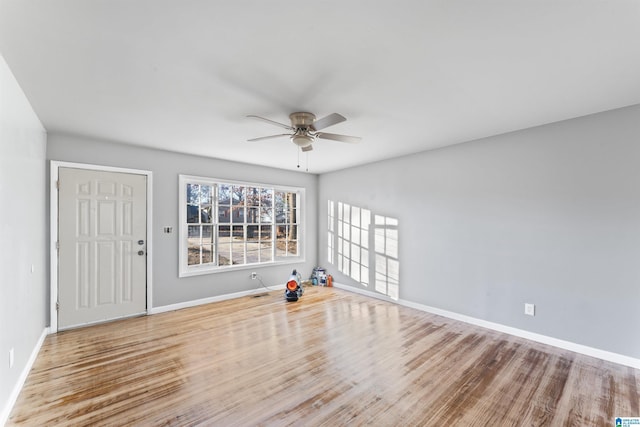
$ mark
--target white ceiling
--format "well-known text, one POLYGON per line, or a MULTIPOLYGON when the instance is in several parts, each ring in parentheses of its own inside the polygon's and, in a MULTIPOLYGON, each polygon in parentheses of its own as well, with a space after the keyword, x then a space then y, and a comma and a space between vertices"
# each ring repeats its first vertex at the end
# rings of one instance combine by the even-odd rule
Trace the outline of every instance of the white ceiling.
MULTIPOLYGON (((248 138, 281 133, 282 129, 244 117, 251 113, 288 124, 288 113, 308 110, 321 117, 336 111, 347 117, 347 122, 325 129, 329 132, 363 136, 363 143, 353 145, 319 139, 308 159, 309 172, 319 173, 640 103, 640 0, 397 0, 393 2, 254 0, 0 0, 0 50, 48 132, 66 132, 151 147, 296 170, 298 150, 287 138, 248 143, 248 138)), ((305 169, 305 155, 301 155, 301 169, 305 169)))

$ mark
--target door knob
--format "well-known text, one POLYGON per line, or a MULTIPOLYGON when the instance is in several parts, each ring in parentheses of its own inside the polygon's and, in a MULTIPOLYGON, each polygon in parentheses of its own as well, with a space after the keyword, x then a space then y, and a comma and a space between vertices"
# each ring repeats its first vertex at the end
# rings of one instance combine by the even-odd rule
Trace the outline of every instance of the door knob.
POLYGON ((138 255, 142 256, 143 254, 144 256, 144 252, 145 251, 142 250, 138 251, 138 255))

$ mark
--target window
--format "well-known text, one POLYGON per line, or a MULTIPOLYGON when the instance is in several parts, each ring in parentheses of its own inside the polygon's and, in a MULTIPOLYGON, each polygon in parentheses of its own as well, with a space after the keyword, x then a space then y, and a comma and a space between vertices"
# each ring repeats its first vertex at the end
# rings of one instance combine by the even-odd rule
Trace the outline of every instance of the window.
POLYGON ((375 288, 377 292, 384 294, 396 300, 399 298, 399 274, 400 268, 398 246, 398 219, 387 217, 379 215, 375 215, 374 227, 375 231, 375 288))
POLYGON ((337 266, 338 271, 359 284, 368 287, 372 284, 375 291, 385 295, 395 300, 399 300, 400 274, 399 245, 399 219, 375 214, 371 210, 337 201, 328 200, 327 207, 327 225, 328 231, 327 246, 328 262, 337 266), (337 204, 337 217, 335 212, 337 204))
POLYGON ((349 205, 338 201, 338 243, 337 247, 338 257, 338 270, 363 285, 368 287, 369 281, 369 229, 371 214, 369 210, 349 205))
POLYGON ((328 244, 327 257, 328 255, 328 262, 332 264, 334 263, 335 251, 334 244, 335 246, 335 238, 334 234, 335 224, 335 207, 334 201, 328 200, 327 212, 328 212, 327 218, 328 230, 327 240, 328 244))
POLYGON ((180 277, 202 274, 260 264, 300 261, 303 256, 300 252, 302 237, 301 207, 304 189, 278 187, 261 184, 244 183, 181 175, 179 179, 180 191, 180 277))

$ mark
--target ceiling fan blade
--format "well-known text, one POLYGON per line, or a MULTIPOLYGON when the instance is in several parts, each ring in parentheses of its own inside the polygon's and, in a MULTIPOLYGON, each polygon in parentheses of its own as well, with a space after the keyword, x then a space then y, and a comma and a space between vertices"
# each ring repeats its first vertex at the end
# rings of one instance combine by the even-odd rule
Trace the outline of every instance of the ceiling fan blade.
POLYGON ((321 119, 315 120, 311 126, 314 131, 318 131, 327 127, 346 121, 345 117, 337 113, 333 113, 321 119))
POLYGON ((309 146, 301 147, 301 151, 303 152, 307 152, 313 150, 313 146, 311 145, 307 145, 309 146))
POLYGON ((279 134, 277 135, 272 135, 268 136, 260 137, 249 139, 246 141, 251 142, 263 140, 275 138, 284 137, 282 136, 291 137, 291 134, 279 134))
POLYGON ((360 142, 362 138, 360 137, 351 136, 336 134, 319 132, 315 135, 319 138, 343 142, 348 143, 358 143, 360 142))
POLYGON ((294 128, 289 125, 288 125, 274 121, 269 119, 254 115, 249 115, 246 117, 261 120, 274 125, 290 130, 295 130, 294 128))

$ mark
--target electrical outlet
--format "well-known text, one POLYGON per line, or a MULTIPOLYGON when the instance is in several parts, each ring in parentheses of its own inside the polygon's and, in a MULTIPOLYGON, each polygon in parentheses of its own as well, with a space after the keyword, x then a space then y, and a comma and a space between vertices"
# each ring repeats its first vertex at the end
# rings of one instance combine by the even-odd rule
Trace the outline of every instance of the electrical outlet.
POLYGON ((525 314, 531 316, 535 316, 535 304, 525 303, 525 314))
POLYGON ((252 272, 251 275, 251 279, 255 280, 257 278, 257 274, 256 272, 252 272))
POLYGON ((9 351, 9 368, 12 368, 14 364, 14 348, 11 348, 9 351))

